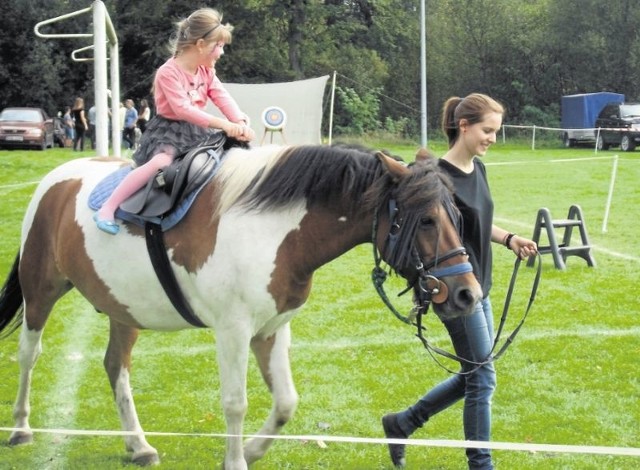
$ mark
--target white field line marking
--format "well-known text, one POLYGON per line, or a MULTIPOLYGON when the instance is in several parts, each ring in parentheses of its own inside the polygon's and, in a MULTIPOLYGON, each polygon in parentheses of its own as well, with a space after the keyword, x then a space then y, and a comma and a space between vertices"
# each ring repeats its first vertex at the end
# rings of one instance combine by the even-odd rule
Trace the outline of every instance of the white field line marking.
MULTIPOLYGON (((524 161, 517 161, 495 162, 484 162, 485 166, 506 166, 513 165, 530 164, 551 163, 568 163, 584 161, 603 160, 611 160, 615 158, 615 156, 603 156, 601 157, 589 157, 569 159, 538 160, 524 161)), ((624 159, 630 161, 633 159, 624 159)))
POLYGON ((619 258, 624 259, 629 261, 640 262, 640 257, 619 253, 602 247, 598 245, 591 245, 594 250, 606 254, 610 256, 619 258))
MULTIPOLYGON (((640 263, 640 257, 627 254, 621 253, 602 247, 598 245, 591 245, 594 250, 605 254, 614 257, 626 260, 640 263)), ((494 217, 494 221, 498 222, 502 224, 507 224, 510 226, 514 226, 529 230, 533 232, 533 225, 498 217, 494 217)))
MULTIPOLYGON (((100 318, 86 302, 83 300, 74 302, 70 310, 71 318, 63 320, 65 325, 62 335, 66 340, 60 348, 60 356, 50 361, 52 378, 55 382, 48 387, 48 393, 38 400, 38 406, 47 408, 43 418, 43 422, 47 425, 75 427, 79 401, 78 392, 81 387, 88 365, 87 357, 84 351, 89 351, 95 336, 96 326, 100 323, 100 318)), ((67 467, 64 461, 66 455, 65 447, 69 444, 69 440, 61 440, 51 447, 50 459, 60 464, 61 468, 67 467)), ((46 349, 43 348, 42 356, 46 354, 46 349)), ((43 342, 47 342, 43 336, 43 342)))
MULTIPOLYGON (((605 338, 640 337, 640 326, 623 329, 606 329, 588 328, 577 330, 570 330, 560 331, 556 329, 531 331, 526 329, 521 330, 517 338, 517 342, 535 341, 547 339, 568 338, 581 338, 587 340, 594 338, 605 338)), ((364 347, 389 346, 390 335, 379 335, 374 339, 368 338, 355 338, 336 341, 295 341, 295 331, 292 343, 292 350, 316 349, 325 350, 353 349, 355 347, 364 347)), ((410 335, 393 336, 393 345, 406 344, 421 344, 414 334, 414 330, 409 328, 410 335)), ((440 331, 431 333, 430 342, 450 344, 450 339, 446 332, 440 331)), ((169 347, 165 354, 170 354, 169 347)))
POLYGON ((28 186, 35 185, 39 183, 39 181, 34 181, 30 182, 19 183, 4 185, 0 185, 0 191, 3 190, 9 190, 17 188, 20 188, 28 186))
MULTIPOLYGON (((394 345, 418 345, 422 343, 415 337, 415 327, 407 326, 405 331, 400 331, 392 335, 388 333, 323 341, 303 340, 297 339, 293 330, 292 350, 316 349, 323 350, 333 350, 350 349, 362 347, 381 347, 388 346, 391 337, 394 345)), ((560 330, 556 329, 542 330, 534 330, 526 329, 521 330, 517 338, 518 342, 568 337, 585 339, 609 337, 613 338, 632 337, 640 337, 640 325, 631 328, 619 329, 582 328, 578 330, 574 329, 560 330)), ((191 357, 203 355, 216 355, 214 343, 180 347, 179 357, 191 357)), ((170 345, 159 347, 134 349, 133 354, 134 358, 154 357, 162 355, 170 355, 175 356, 175 347, 170 345)), ((449 344, 450 340, 448 335, 443 329, 439 331, 432 331, 430 340, 449 344)), ((98 360, 105 354, 101 351, 93 351, 90 358, 98 360)), ((138 367, 138 371, 144 369, 144 365, 138 367)))
MULTIPOLYGON (((220 433, 189 433, 155 432, 151 431, 142 433, 146 436, 179 437, 191 437, 224 438, 231 437, 258 438, 280 440, 315 441, 375 444, 400 444, 416 446, 456 448, 488 448, 496 450, 507 450, 518 451, 610 455, 640 457, 640 448, 624 447, 594 446, 519 443, 491 441, 441 440, 407 439, 394 439, 320 435, 244 435, 240 436, 220 433)), ((68 435, 115 436, 140 435, 139 433, 123 431, 97 430, 45 429, 37 429, 33 428, 32 432, 68 435)), ((16 429, 0 427, 0 431, 13 431, 16 429)))

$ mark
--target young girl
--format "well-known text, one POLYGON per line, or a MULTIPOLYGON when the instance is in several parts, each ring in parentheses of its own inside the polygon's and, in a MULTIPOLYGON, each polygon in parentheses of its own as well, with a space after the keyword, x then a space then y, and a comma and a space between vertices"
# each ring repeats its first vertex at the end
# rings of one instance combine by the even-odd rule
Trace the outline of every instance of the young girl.
MULTIPOLYGON (((482 362, 489 358, 494 339, 492 310, 489 295, 492 283, 492 242, 501 244, 521 258, 536 254, 537 248, 535 242, 515 235, 493 224, 493 203, 489 189, 485 166, 479 159, 496 140, 496 134, 501 126, 504 108, 489 96, 475 93, 463 98, 453 97, 446 101, 443 109, 442 126, 449 143, 449 149, 439 162, 439 167, 448 174, 454 186, 455 200, 463 219, 462 242, 467 251, 475 274, 482 288, 484 296, 470 316, 444 321, 457 355, 468 361, 482 362)), ((467 375, 454 375, 432 389, 417 402, 402 412, 389 414, 381 419, 386 438, 407 438, 433 416, 464 398, 463 421, 465 440, 489 441, 491 426, 491 399, 496 386, 495 368, 490 361, 471 373, 475 365, 461 360, 461 372, 467 375)), ((489 449, 470 448, 466 451, 469 469, 494 469, 489 449)), ((393 465, 403 467, 405 463, 405 446, 401 444, 388 444, 393 465)))
POLYGON ((203 8, 194 12, 186 19, 177 24, 177 36, 171 43, 173 56, 158 69, 154 83, 156 114, 149 122, 133 157, 136 167, 120 184, 94 217, 99 229, 114 235, 118 233, 120 227, 114 220, 114 214, 121 203, 143 186, 160 169, 170 164, 176 156, 184 153, 217 129, 221 129, 229 136, 242 141, 250 141, 256 136, 248 124, 248 118, 239 108, 236 102, 225 89, 215 73, 215 64, 224 53, 223 47, 231 42, 233 26, 221 23, 222 15, 214 9, 203 8), (216 105, 227 119, 215 117, 203 110, 209 98, 216 105))

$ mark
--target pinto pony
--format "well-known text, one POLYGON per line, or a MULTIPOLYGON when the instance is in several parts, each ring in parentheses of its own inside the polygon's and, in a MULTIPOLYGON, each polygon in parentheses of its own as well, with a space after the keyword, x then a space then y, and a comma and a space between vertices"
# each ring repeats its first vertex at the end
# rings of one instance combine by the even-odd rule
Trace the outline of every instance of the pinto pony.
MULTIPOLYGON (((257 437, 243 443, 243 421, 247 409, 246 382, 249 350, 253 352, 273 400, 272 411, 257 435, 275 436, 292 416, 298 400, 289 365, 290 321, 309 297, 314 271, 361 243, 374 242, 388 266, 403 276, 417 290, 424 289, 420 278, 427 268, 436 266, 442 273, 426 272, 427 277, 445 287, 449 295, 433 304, 437 315, 450 318, 470 313, 482 292, 470 269, 450 269, 468 263, 456 229, 444 205, 451 202, 450 186, 431 158, 423 158, 408 166, 386 155, 358 148, 334 146, 267 147, 229 150, 216 177, 206 185, 183 220, 164 234, 168 256, 182 292, 202 324, 215 330, 222 402, 228 435, 224 459, 224 469, 244 469, 264 455, 273 439, 257 437), (389 243, 391 236, 403 243, 389 243)), ((136 413, 130 385, 131 351, 141 329, 170 330, 193 328, 172 306, 155 274, 145 244, 144 229, 126 223, 115 237, 97 230, 87 203, 90 192, 106 175, 129 163, 114 158, 90 158, 71 161, 53 170, 38 185, 23 222, 21 248, 0 296, 0 329, 6 335, 22 324, 19 349, 20 382, 14 409, 15 429, 8 440, 12 445, 31 442, 29 391, 32 371, 40 353, 43 329, 55 302, 74 287, 99 311, 110 318, 110 337, 104 361, 125 435, 126 446, 136 464, 149 465, 159 463, 158 451, 147 443, 136 413)))

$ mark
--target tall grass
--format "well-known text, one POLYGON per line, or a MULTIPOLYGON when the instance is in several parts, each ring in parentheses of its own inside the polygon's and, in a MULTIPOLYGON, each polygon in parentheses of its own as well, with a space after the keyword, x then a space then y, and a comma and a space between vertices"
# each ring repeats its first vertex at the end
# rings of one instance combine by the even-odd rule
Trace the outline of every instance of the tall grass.
MULTIPOLYGON (((493 402, 493 440, 502 441, 578 445, 640 447, 640 384, 637 366, 640 349, 637 278, 640 271, 640 190, 640 153, 621 154, 606 234, 601 231, 612 168, 612 158, 595 159, 591 149, 550 149, 531 151, 527 145, 496 144, 485 158, 495 203, 496 223, 529 237, 539 208, 548 207, 555 218, 564 218, 571 203, 582 205, 598 267, 588 268, 581 258, 569 257, 566 271, 555 270, 550 255, 543 256, 543 279, 532 314, 514 344, 497 364, 499 384, 493 402)), ((448 375, 424 351, 411 328, 397 321, 378 299, 368 277, 373 263, 370 244, 357 248, 319 270, 305 311, 293 320, 292 368, 300 397, 298 412, 285 429, 285 434, 381 437, 380 418, 386 412, 403 409, 448 375)), ((34 373, 31 426, 50 428, 118 430, 119 424, 102 361, 108 336, 106 320, 74 291, 56 305, 43 338, 44 351, 34 373)), ((214 350, 215 335, 209 331, 186 331, 174 333, 143 332, 134 351, 132 386, 144 430, 194 434, 224 432, 214 350)), ((0 445, 0 468, 97 469, 130 467, 121 437, 105 436, 70 436, 36 433, 34 445, 15 448, 0 445)), ((18 249, 21 220, 36 181, 50 169, 77 154, 61 149, 42 152, 0 152, 0 275, 5 276, 18 249)), ((253 466, 257 469, 391 469, 385 445, 292 441, 277 441, 265 458, 253 466)), ((639 458, 590 455, 494 451, 496 463, 501 469, 636 469, 640 464, 639 458)), ((225 446, 221 438, 191 436, 149 436, 150 443, 160 450, 163 469, 213 468, 221 461, 225 446)), ((12 409, 18 382, 17 351, 18 333, 0 343, 0 426, 13 426, 12 409)), ((458 469, 466 467, 462 449, 414 447, 408 449, 408 469, 458 469)), ((248 389, 250 407, 244 432, 255 433, 267 415, 271 402, 256 367, 251 360, 248 389)), ((462 439, 461 403, 435 417, 413 436, 424 439, 462 439)), ((514 258, 504 249, 495 245, 494 311, 500 313, 514 258)), ((513 328, 525 308, 533 272, 522 267, 507 329, 513 328)), ((432 316, 427 322, 429 339, 441 346, 449 347, 447 334, 432 316)), ((412 145, 379 144, 410 160, 416 149, 412 145)), ((403 282, 392 278, 388 291, 399 290, 403 282)), ((432 145, 437 154, 444 151, 443 144, 435 141, 432 145)), ((408 299, 396 299, 400 308, 408 308, 408 299)), ((598 157, 613 157, 613 152, 601 152, 598 157)))

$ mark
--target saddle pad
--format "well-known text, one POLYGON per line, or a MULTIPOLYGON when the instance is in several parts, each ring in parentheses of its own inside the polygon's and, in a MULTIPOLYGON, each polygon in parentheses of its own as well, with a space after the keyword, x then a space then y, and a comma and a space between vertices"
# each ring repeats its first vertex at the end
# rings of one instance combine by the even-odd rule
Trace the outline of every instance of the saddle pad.
MULTIPOLYGON (((163 232, 170 229, 180 222, 188 211, 197 196, 202 189, 213 177, 217 172, 217 168, 203 183, 189 194, 173 209, 163 217, 145 217, 125 211, 119 208, 115 214, 116 218, 144 227, 146 222, 151 222, 160 226, 163 232)), ((118 185, 133 169, 130 165, 119 169, 108 175, 94 188, 89 197, 88 204, 92 210, 99 210, 118 185)))

